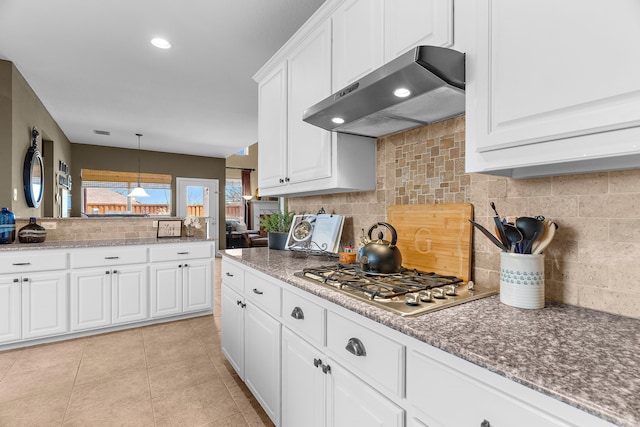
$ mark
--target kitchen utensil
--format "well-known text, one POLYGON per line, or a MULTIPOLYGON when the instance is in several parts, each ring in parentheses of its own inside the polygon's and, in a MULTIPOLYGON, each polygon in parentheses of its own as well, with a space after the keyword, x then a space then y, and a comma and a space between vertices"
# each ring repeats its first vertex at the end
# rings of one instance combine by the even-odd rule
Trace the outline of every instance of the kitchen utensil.
POLYGON ((501 221, 494 202, 490 202, 490 205, 494 212, 495 213, 494 220, 497 232, 501 242, 504 244, 502 245, 508 246, 508 241, 501 221))
POLYGON ((387 223, 383 222, 378 222, 370 227, 368 234, 369 242, 362 248, 362 252, 360 260, 361 268, 364 271, 378 273, 394 273, 398 271, 402 265, 402 257, 400 251, 396 246, 397 240, 397 233, 394 227, 387 223), (377 239, 373 239, 372 232, 380 226, 387 228, 391 234, 391 242, 382 239, 384 235, 380 230, 377 239))
POLYGON ((503 225, 508 242, 509 242, 508 247, 510 252, 514 252, 516 247, 523 239, 522 233, 512 224, 507 223, 503 225))
POLYGON ((471 277, 471 247, 473 226, 467 220, 473 218, 473 206, 469 203, 456 203, 444 204, 427 204, 393 205, 388 208, 386 221, 394 225, 398 235, 397 245, 402 255, 403 267, 425 271, 435 271, 441 274, 458 277, 467 282, 471 277))
POLYGON ((540 232, 536 231, 533 235, 531 239, 527 241, 525 245, 522 249, 522 253, 525 254, 532 254, 531 249, 534 242, 538 239, 541 234, 540 232))
POLYGON ((487 237, 491 240, 490 241, 500 248, 503 251, 508 251, 508 247, 503 244, 489 231, 484 227, 478 223, 470 219, 469 218, 469 222, 475 226, 479 230, 487 237))
POLYGON ((546 249, 553 239, 556 231, 558 227, 556 223, 552 221, 547 219, 545 222, 545 232, 543 236, 535 243, 532 249, 532 254, 540 254, 546 249))
POLYGON ((530 241, 534 240, 538 236, 543 232, 544 228, 543 222, 535 218, 529 217, 520 217, 516 220, 515 224, 518 230, 522 233, 523 239, 520 245, 519 251, 516 252, 524 253, 524 248, 530 245, 530 241), (535 233, 539 233, 535 236, 534 235, 535 233))

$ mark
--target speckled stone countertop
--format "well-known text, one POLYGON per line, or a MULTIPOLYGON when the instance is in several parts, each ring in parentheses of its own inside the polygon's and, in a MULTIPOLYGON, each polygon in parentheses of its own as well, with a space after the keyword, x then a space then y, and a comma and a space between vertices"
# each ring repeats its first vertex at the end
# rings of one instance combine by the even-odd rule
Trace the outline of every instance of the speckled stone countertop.
POLYGON ((277 251, 264 248, 226 250, 223 255, 406 334, 578 408, 621 426, 640 426, 640 320, 633 319, 562 304, 547 303, 545 309, 535 310, 518 309, 500 303, 499 296, 490 297, 412 318, 404 318, 337 292, 296 277, 292 274, 307 266, 335 263, 338 259, 321 256, 304 256, 286 251, 277 251))
POLYGON ((146 245, 176 243, 214 241, 213 239, 208 239, 201 237, 174 237, 169 238, 141 238, 123 239, 101 240, 58 241, 38 243, 22 243, 0 244, 0 252, 46 249, 63 249, 78 248, 101 247, 132 245, 146 245))

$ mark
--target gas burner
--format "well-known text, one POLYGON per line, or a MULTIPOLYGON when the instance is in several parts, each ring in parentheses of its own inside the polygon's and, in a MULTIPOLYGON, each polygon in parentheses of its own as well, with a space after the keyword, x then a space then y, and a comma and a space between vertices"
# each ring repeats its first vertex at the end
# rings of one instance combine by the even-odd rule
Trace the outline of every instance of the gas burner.
POLYGON ((434 272, 426 272, 415 269, 402 268, 399 272, 382 274, 361 270, 359 264, 335 264, 323 266, 306 268, 295 275, 383 308, 403 316, 412 316, 449 307, 498 293, 497 287, 483 288, 474 287, 471 281, 464 287, 463 280, 454 276, 441 275, 434 272))

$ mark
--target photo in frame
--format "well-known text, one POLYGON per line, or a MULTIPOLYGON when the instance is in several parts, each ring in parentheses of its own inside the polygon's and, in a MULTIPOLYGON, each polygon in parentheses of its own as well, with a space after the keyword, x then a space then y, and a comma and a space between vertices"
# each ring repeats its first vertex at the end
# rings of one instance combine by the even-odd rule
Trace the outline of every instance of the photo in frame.
POLYGON ((171 237, 181 237, 182 231, 182 220, 158 220, 157 235, 158 238, 171 237))

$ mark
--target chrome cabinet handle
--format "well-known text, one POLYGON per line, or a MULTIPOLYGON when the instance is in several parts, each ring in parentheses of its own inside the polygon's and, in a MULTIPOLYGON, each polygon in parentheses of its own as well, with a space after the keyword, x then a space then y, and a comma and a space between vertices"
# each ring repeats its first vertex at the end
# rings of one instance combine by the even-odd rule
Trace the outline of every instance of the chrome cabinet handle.
POLYGON ((304 319, 304 315, 303 311, 300 307, 296 306, 291 313, 291 317, 292 317, 295 319, 301 320, 304 319))
POLYGON ((487 419, 483 420, 480 426, 481 427, 491 427, 490 423, 487 419))
POLYGON ((322 360, 320 359, 314 358, 314 365, 316 368, 321 365, 322 365, 322 360))
POLYGON ((226 272, 226 276, 230 277, 234 277, 234 275, 228 272, 226 272))
POLYGON ((118 270, 113 270, 113 274, 117 274, 118 272, 118 270))
POLYGON ((185 255, 189 254, 189 252, 177 252, 178 255, 185 255))
POLYGON ((119 256, 107 256, 109 257, 104 257, 104 259, 110 260, 119 259, 119 256))
POLYGON ((331 369, 330 365, 324 365, 323 363, 322 368, 322 370, 324 374, 326 374, 331 373, 331 369))
POLYGON ((254 288, 253 291, 255 294, 262 295, 263 293, 263 291, 261 291, 256 288, 254 288))
POLYGON ((18 263, 14 263, 11 265, 18 266, 22 266, 31 265, 31 263, 29 262, 22 262, 18 263))
POLYGON ((363 343, 357 338, 350 338, 346 346, 345 345, 345 349, 356 356, 366 356, 366 351, 363 343))
POLYGON ((18 278, 14 278, 13 281, 15 283, 19 282, 19 279, 18 278))
POLYGON ((27 282, 30 280, 27 278, 23 278, 23 280, 22 278, 23 282, 27 282))

